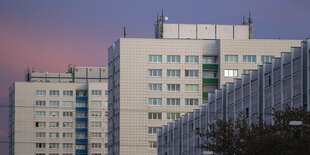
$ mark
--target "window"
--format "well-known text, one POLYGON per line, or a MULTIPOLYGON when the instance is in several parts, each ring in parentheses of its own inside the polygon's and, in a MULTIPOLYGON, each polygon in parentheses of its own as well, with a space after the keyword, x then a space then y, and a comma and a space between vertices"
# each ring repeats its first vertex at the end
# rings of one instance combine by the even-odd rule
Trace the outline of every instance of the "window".
POLYGON ((36 148, 46 148, 46 144, 44 143, 36 143, 36 148))
POLYGON ((46 127, 46 123, 44 122, 35 122, 35 127, 41 128, 45 128, 46 127))
POLYGON ((171 119, 174 120, 179 118, 180 117, 180 113, 167 113, 167 119, 171 119))
POLYGON ((95 107, 102 107, 102 102, 100 101, 92 101, 92 106, 95 107))
POLYGON ((46 96, 46 91, 44 90, 36 90, 36 96, 46 96))
POLYGON ((167 70, 167 77, 180 77, 180 70, 167 70))
POLYGON ((72 128, 73 126, 73 122, 63 122, 63 127, 66 128, 72 128))
POLYGON ((92 111, 91 114, 92 117, 101 117, 102 116, 102 112, 100 111, 92 111))
POLYGON ((73 133, 63 133, 63 138, 73 138, 73 133))
POLYGON ((50 90, 49 93, 50 96, 59 96, 59 90, 50 90))
POLYGON ((59 122, 49 122, 49 127, 54 128, 58 128, 59 126, 59 122))
POLYGON ((87 112, 76 112, 76 118, 87 118, 87 112))
POLYGON ((73 101, 63 101, 63 107, 73 107, 73 101))
POLYGON ((102 91, 100 90, 92 90, 92 95, 95 96, 101 96, 102 95, 102 91))
POLYGON ((188 63, 199 63, 199 57, 197 56, 186 56, 185 58, 185 62, 188 63))
POLYGON ((46 105, 46 101, 36 101, 36 106, 43 107, 47 106, 46 105))
POLYGON ((87 128, 87 122, 77 122, 76 124, 76 128, 87 128))
POLYGON ((243 70, 243 74, 250 74, 250 71, 252 70, 243 70))
POLYGON ((157 141, 149 141, 149 148, 157 148, 157 141))
POLYGON ((217 71, 203 71, 203 78, 217 78, 217 71))
POLYGON ((87 102, 76 102, 76 107, 87 107, 87 105, 88 107, 87 102))
POLYGON ((59 117, 59 112, 57 111, 50 111, 49 114, 50 117, 59 117))
POLYGON ((63 112, 63 117, 72 117, 73 116, 73 112, 63 112))
POLYGON ((102 137, 100 132, 92 132, 91 135, 92 138, 101 138, 102 137))
POLYGON ((50 138, 59 138, 59 133, 57 132, 50 132, 49 135, 50 138))
POLYGON ((148 72, 149 72, 149 76, 154 77, 161 77, 162 75, 162 70, 160 69, 149 69, 148 72))
POLYGON ((227 69, 229 70, 224 70, 224 76, 227 77, 237 77, 238 75, 238 70, 236 69, 227 69))
POLYGON ((59 107, 59 101, 49 101, 49 106, 52 107, 59 107))
POLYGON ((198 99, 197 99, 187 98, 189 99, 185 99, 185 105, 198 105, 198 99))
POLYGON ((162 56, 160 55, 149 55, 149 62, 162 62, 162 56))
POLYGON ((91 144, 92 148, 101 148, 101 143, 93 143, 91 144))
POLYGON ((148 127, 148 133, 151 134, 157 134, 157 131, 162 127, 148 127))
POLYGON ((167 105, 174 105, 179 106, 180 104, 180 99, 178 98, 167 98, 167 105))
POLYGON ((67 149, 72 148, 73 148, 73 144, 71 143, 63 143, 63 148, 67 149))
POLYGON ((261 56, 261 62, 267 62, 271 63, 273 58, 275 57, 273 56, 261 56))
POLYGON ((217 62, 217 57, 213 56, 203 56, 203 64, 216 64, 217 62))
POLYGON ((162 113, 148 113, 149 117, 149 119, 156 119, 161 120, 162 118, 162 113))
POLYGON ((185 70, 185 77, 193 77, 197 78, 198 76, 198 70, 185 70))
POLYGON ((36 114, 35 112, 36 117, 45 117, 46 116, 46 112, 44 111, 36 111, 36 114))
POLYGON ((45 153, 37 153, 34 155, 45 155, 45 153))
POLYGON ((64 90, 66 91, 63 91, 63 96, 73 96, 73 91, 68 90, 64 90))
POLYGON ((167 58, 167 62, 170 63, 180 63, 180 56, 176 55, 168 55, 167 58))
POLYGON ((105 96, 108 96, 108 90, 105 90, 105 96))
POLYGON ((175 92, 179 92, 180 90, 180 84, 167 84, 167 90, 170 91, 175 92))
POLYGON ((91 122, 91 127, 100 128, 102 127, 102 123, 100 122, 91 122))
POLYGON ((76 149, 87 149, 87 144, 76 144, 76 149))
POLYGON ((149 84, 149 90, 152 91, 162 91, 162 84, 149 84))
POLYGON ((108 101, 105 101, 104 106, 107 107, 108 105, 108 101))
POLYGON ((44 132, 36 132, 36 138, 45 138, 46 137, 46 133, 44 132))
POLYGON ((59 143, 50 143, 49 146, 49 148, 59 148, 59 143))
POLYGON ((238 61, 238 56, 236 55, 225 55, 225 62, 230 62, 237 63, 238 61))
POLYGON ((198 92, 198 84, 186 84, 185 87, 185 91, 188 92, 198 92))
POLYGON ((256 56, 250 55, 244 55, 243 58, 243 62, 256 62, 256 56))
POLYGON ((149 98, 149 105, 161 106, 162 104, 162 99, 160 98, 149 98))

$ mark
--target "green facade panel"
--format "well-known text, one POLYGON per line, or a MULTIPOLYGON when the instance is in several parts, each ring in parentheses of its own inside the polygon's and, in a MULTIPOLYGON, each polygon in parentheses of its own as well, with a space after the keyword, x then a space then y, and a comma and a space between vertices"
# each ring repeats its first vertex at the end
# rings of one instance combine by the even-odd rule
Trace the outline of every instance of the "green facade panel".
POLYGON ((218 70, 218 64, 203 64, 203 69, 206 70, 218 70))
POLYGON ((203 80, 203 84, 216 85, 218 84, 218 79, 216 78, 204 78, 203 80))
POLYGON ((208 93, 204 92, 203 93, 203 100, 207 100, 208 98, 208 93))

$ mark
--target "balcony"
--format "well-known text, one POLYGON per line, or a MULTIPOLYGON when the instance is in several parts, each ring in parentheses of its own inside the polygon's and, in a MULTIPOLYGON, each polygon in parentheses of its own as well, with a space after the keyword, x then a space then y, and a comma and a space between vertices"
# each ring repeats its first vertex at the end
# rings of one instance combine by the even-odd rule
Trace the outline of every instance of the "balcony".
POLYGON ((88 143, 88 139, 76 139, 76 143, 88 143))
POLYGON ((88 132, 88 129, 86 128, 76 128, 76 132, 79 133, 84 133, 88 132))
POLYGON ((76 110, 76 112, 87 112, 88 110, 88 108, 86 107, 77 107, 76 110))
POLYGON ((218 64, 203 64, 203 70, 218 70, 218 64))
POLYGON ((88 122, 88 118, 76 118, 76 122, 88 122))
POLYGON ((87 154, 88 152, 88 150, 86 149, 76 149, 76 154, 87 154))
POLYGON ((76 101, 88 101, 88 97, 84 96, 77 96, 76 99, 76 101))
POLYGON ((213 85, 217 85, 218 83, 218 78, 203 78, 203 84, 213 85))

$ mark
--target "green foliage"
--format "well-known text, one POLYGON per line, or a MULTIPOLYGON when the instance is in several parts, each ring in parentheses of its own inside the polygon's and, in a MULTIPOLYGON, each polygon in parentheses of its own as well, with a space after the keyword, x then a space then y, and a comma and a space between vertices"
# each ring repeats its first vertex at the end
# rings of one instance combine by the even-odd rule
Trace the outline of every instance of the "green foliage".
POLYGON ((199 135, 206 139, 205 143, 202 145, 200 147, 206 150, 212 151, 219 154, 238 154, 236 155, 251 154, 255 155, 258 154, 296 154, 300 155, 305 154, 310 154, 310 128, 305 126, 290 126, 289 122, 293 120, 303 121, 303 124, 310 124, 310 112, 307 112, 303 109, 287 109, 284 111, 274 112, 273 117, 274 125, 269 125, 265 123, 259 124, 248 124, 246 120, 240 115, 236 121, 230 120, 226 121, 218 120, 216 124, 210 127, 210 130, 206 133, 199 133, 199 135))

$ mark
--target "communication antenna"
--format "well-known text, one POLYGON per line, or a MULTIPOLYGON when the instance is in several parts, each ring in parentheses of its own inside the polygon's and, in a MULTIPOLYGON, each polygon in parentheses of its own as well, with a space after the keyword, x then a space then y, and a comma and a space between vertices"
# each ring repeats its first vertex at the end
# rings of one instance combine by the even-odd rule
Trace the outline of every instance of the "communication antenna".
POLYGON ((247 20, 247 22, 249 26, 249 39, 253 39, 253 34, 254 26, 253 22, 254 23, 251 17, 251 12, 249 12, 249 16, 247 20))
POLYGON ((245 16, 243 15, 242 25, 247 25, 247 21, 245 20, 245 16))
POLYGON ((124 25, 123 32, 124 37, 125 39, 127 35, 126 28, 124 25))

